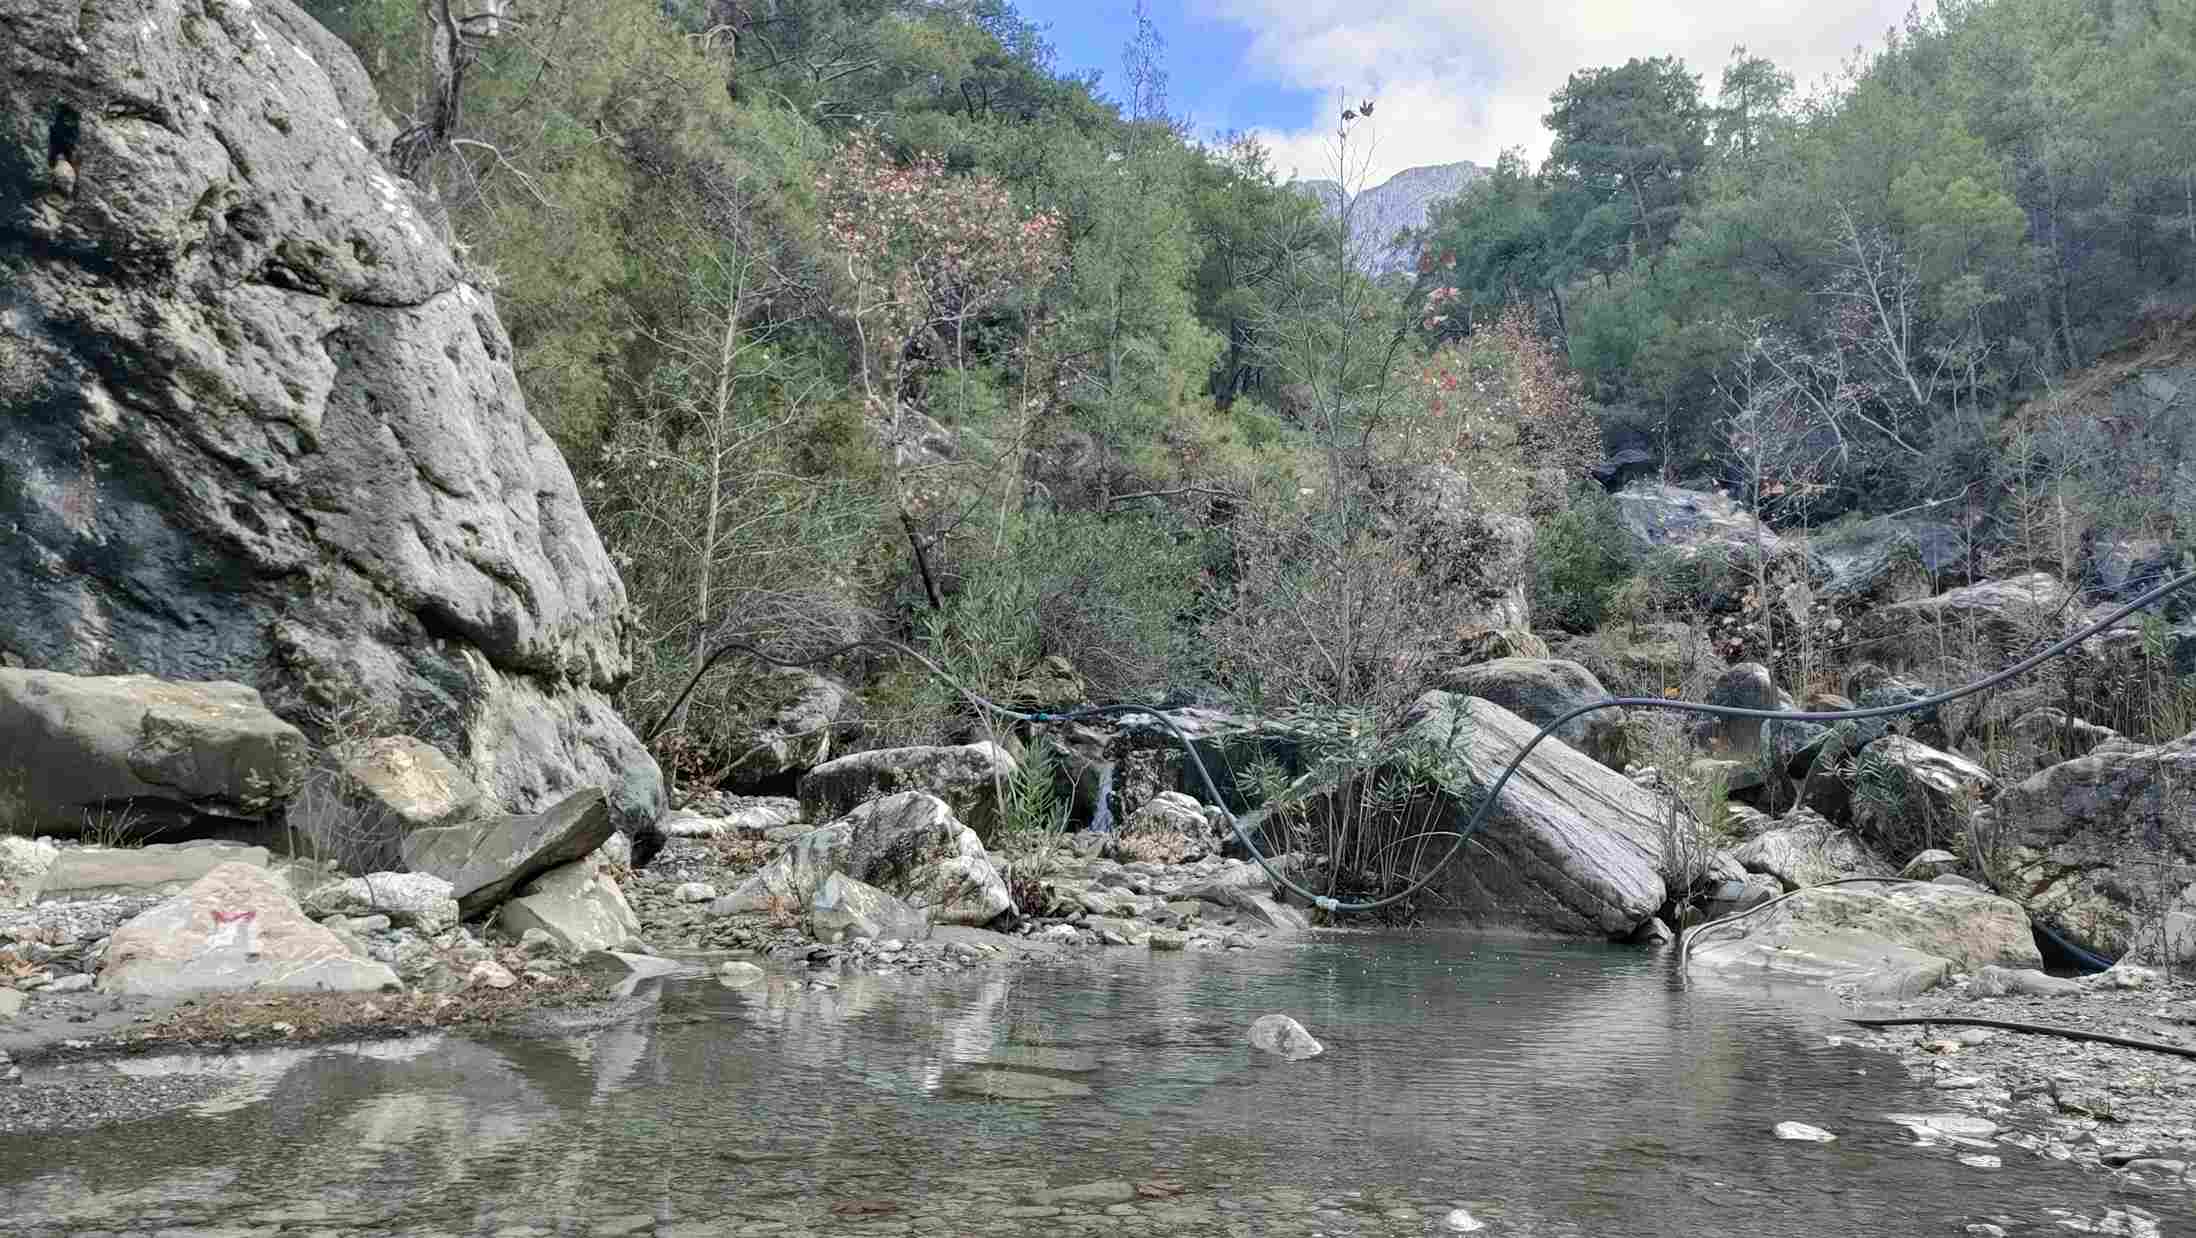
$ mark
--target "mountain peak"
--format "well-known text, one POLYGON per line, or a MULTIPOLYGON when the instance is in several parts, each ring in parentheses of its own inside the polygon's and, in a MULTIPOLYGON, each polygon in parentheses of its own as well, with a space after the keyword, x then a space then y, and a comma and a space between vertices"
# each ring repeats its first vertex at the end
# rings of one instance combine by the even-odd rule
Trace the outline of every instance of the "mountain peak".
POLYGON ((1413 247, 1395 243, 1400 231, 1424 227, 1435 204, 1461 193, 1488 170, 1468 161, 1408 168, 1350 199, 1333 180, 1297 180, 1298 189, 1318 197, 1334 213, 1347 201, 1351 209, 1358 265, 1374 276, 1410 270, 1416 257, 1413 247))

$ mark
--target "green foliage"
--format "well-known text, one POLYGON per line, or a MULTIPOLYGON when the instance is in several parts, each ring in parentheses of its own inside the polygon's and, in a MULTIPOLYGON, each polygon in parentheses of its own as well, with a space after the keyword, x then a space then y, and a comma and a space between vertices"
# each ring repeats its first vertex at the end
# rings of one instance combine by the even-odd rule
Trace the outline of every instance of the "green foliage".
POLYGON ((1637 560, 1627 534, 1618 520, 1614 504, 1597 491, 1582 488, 1574 492, 1570 506, 1540 524, 1536 536, 1531 596, 1536 622, 1579 633, 1601 626, 1617 590, 1625 583, 1637 560))

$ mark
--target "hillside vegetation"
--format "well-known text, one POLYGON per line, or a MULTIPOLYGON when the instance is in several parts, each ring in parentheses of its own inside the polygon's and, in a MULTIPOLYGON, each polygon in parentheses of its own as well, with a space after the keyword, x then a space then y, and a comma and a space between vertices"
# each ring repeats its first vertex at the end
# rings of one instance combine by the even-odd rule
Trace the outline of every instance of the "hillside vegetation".
MULTIPOLYGON (((400 124, 399 162, 437 192, 475 273, 494 288, 531 407, 564 449, 641 610, 641 668, 622 705, 641 724, 662 709, 713 641, 744 638, 797 658, 867 635, 914 642, 973 690, 1028 703, 1176 694, 1299 713, 1388 719, 1487 629, 1644 623, 1717 595, 1708 582, 1688 593, 1626 538, 1590 472, 1608 451, 1628 451, 1669 480, 1729 489, 1784 527, 1921 507, 1974 533, 1970 577, 2100 534, 2178 540, 2195 487, 2185 401, 2135 427, 2081 414, 2085 366, 2181 329, 2196 295, 2196 0, 1950 0, 1813 92, 1743 51, 1714 80, 1668 58, 1581 68, 1550 102, 1553 153, 1537 168, 1515 153, 1434 214, 1406 271, 1368 275, 1351 257, 1394 240, 1278 178, 1254 141, 1200 141, 1168 113, 1163 33, 1137 13, 1118 74, 1063 73, 1034 23, 1003 0, 623 0, 468 9, 445 0, 310 0, 306 7, 357 49, 400 124)), ((849 690, 746 665, 714 675, 657 747, 685 776, 757 781, 796 765, 786 735, 844 748, 932 741, 981 731, 955 690, 886 656, 838 663, 849 690)), ((1337 121, 1338 170, 1370 119, 1337 121)), ((1774 631, 1727 652, 1784 658, 1774 631)))

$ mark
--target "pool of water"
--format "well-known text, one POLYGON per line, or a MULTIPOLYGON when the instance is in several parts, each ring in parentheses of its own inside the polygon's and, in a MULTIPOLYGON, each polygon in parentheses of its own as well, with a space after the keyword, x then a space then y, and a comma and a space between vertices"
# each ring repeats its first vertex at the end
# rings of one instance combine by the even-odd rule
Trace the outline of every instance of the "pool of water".
POLYGON ((173 1115, 76 1134, 0 1140, 0 1233, 449 1234, 1211 1234, 1370 1235, 1475 1232, 1502 1235, 1958 1235, 1987 1222, 2016 1235, 2115 1224, 2113 1210, 2137 1203, 2174 1234, 2187 1200, 2121 1198, 2110 1180, 2003 1146, 1996 1170, 1961 1164, 1956 1147, 1921 1147, 1886 1115, 1947 1109, 1889 1059, 1837 1042, 1833 1012, 1787 992, 1674 983, 1664 959, 1624 948, 1448 935, 1349 936, 1219 957, 1117 950, 1088 965, 927 981, 847 976, 827 990, 787 976, 737 990, 704 976, 653 983, 642 1017, 569 1039, 427 1040, 97 1068, 213 1072, 228 1080, 216 1099, 173 1115), (1326 1044, 1324 1056, 1291 1064, 1253 1054, 1244 1037, 1252 1018, 1289 1012, 1326 1044), (1836 1132, 1836 1143, 1779 1142, 1770 1128, 1789 1119, 1836 1132))

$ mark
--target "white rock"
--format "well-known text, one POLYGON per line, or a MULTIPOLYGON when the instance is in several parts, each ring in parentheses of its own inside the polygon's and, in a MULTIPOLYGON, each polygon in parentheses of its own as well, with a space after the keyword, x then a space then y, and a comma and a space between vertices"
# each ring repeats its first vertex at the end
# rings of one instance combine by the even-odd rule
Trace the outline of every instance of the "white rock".
POLYGON ((517 983, 516 977, 507 969, 492 960, 483 960, 472 965, 467 975, 467 987, 482 985, 498 990, 510 988, 517 983))
POLYGON ((742 960, 727 960, 717 968, 717 976, 720 982, 728 987, 742 987, 760 982, 767 976, 765 970, 754 963, 742 960))
POLYGON ((641 937, 641 925, 614 880, 591 859, 555 868, 521 887, 521 896, 504 905, 498 916, 504 932, 523 939, 526 930, 538 928, 554 938, 563 949, 575 951, 614 950, 641 937))
POLYGON ((1996 1169, 2002 1166, 2001 1158, 1995 1155, 1981 1154, 1966 1154, 1958 1158, 1961 1163, 1975 1168, 1996 1169))
POLYGON ((1293 1061, 1305 1059, 1323 1054, 1323 1046, 1299 1023, 1287 1015, 1269 1014, 1254 1021, 1249 1032, 1250 1043, 1258 1050, 1293 1061))
POLYGON ((372 991, 397 984, 397 975, 384 964, 355 958, 338 936, 309 920, 288 894, 286 884, 265 869, 240 862, 216 865, 184 892, 140 914, 116 930, 103 959, 99 986, 104 992, 167 997, 246 988, 264 991, 372 991))
POLYGON ((682 883, 674 889, 673 895, 676 900, 683 903, 710 902, 719 897, 718 893, 712 885, 699 882, 682 883))
POLYGON ((1781 1140, 1794 1141, 1831 1142, 1836 1140, 1837 1136, 1820 1128, 1799 1122, 1788 1121, 1777 1123, 1774 1128, 1774 1135, 1781 1140))
POLYGON ((384 914, 391 922, 433 936, 454 927, 459 922, 459 906, 449 881, 426 873, 385 872, 327 882, 311 890, 299 902, 309 916, 384 914))
POLYGON ((1486 1228, 1485 1223, 1472 1216, 1467 1210, 1459 1208, 1451 1211, 1443 1218, 1443 1226, 1451 1232, 1475 1232, 1486 1228))

